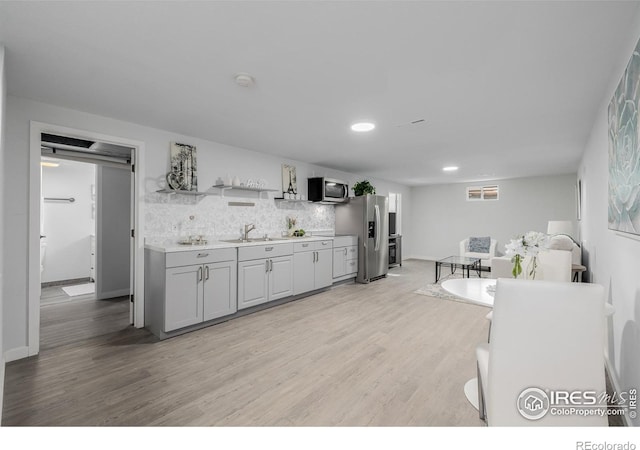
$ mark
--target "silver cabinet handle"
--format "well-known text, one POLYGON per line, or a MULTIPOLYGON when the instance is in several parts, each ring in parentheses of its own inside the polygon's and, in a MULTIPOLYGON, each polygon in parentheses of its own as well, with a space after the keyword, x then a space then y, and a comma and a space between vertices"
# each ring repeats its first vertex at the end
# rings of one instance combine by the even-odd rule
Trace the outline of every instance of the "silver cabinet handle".
POLYGON ((198 268, 198 282, 202 281, 203 279, 203 270, 202 266, 198 268))
POLYGON ((265 251, 269 252, 273 250, 274 247, 265 247, 265 251))
POLYGON ((205 266, 205 271, 206 275, 205 276, 205 280, 209 280, 210 276, 210 271, 209 266, 205 266))
POLYGON ((345 257, 347 254, 347 248, 345 248, 344 251, 345 257))
POLYGON ((206 253, 198 253, 197 256, 197 258, 207 257, 210 254, 206 253))
POLYGON ((269 260, 265 260, 265 272, 269 272, 269 260))
POLYGON ((273 261, 271 260, 269 260, 270 267, 269 271, 271 272, 273 269, 273 261))
POLYGON ((322 242, 321 244, 324 246, 328 245, 330 243, 326 242, 322 242))
POLYGON ((309 246, 308 242, 307 244, 302 244, 302 247, 305 248, 309 246))

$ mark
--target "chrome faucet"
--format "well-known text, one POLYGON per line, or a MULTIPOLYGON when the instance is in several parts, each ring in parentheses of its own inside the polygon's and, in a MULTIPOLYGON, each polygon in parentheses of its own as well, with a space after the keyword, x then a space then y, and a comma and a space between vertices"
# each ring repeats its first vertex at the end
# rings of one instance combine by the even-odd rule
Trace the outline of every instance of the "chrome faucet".
POLYGON ((248 239, 248 233, 256 228, 254 224, 245 224, 244 227, 244 231, 243 240, 247 241, 248 239))

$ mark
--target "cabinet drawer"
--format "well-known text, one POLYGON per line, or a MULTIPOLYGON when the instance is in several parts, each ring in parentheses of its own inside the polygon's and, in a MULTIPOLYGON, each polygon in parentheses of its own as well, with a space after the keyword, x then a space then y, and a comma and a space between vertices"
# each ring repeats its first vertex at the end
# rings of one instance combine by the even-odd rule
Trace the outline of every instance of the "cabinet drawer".
POLYGON ((321 241, 302 242, 294 243, 294 252, 296 253, 300 252, 316 250, 330 249, 334 246, 332 240, 325 240, 321 241))
POLYGON ((358 271, 358 263, 356 259, 353 259, 346 261, 346 274, 350 274, 357 273, 358 271))
POLYGON ((347 247, 347 259, 357 259, 358 254, 358 250, 357 246, 349 246, 351 247, 347 247))
POLYGON ((294 252, 296 253, 315 250, 317 242, 297 242, 299 243, 294 243, 294 252))
POLYGON ((194 251, 176 252, 166 253, 166 268, 200 264, 236 260, 236 256, 237 252, 236 248, 224 248, 226 249, 202 250, 194 251))
POLYGON ((324 241, 320 241, 316 242, 316 249, 319 250, 328 249, 332 249, 333 247, 333 241, 331 240, 322 240, 324 241))
POLYGON ((293 254, 293 243, 287 243, 285 244, 265 245, 245 247, 238 248, 238 260, 243 261, 275 257, 293 254))

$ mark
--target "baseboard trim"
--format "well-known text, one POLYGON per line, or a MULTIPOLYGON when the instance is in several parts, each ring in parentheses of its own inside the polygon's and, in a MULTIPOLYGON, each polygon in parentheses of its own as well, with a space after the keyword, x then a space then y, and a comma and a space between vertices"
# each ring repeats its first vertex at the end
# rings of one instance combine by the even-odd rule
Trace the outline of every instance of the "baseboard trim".
MULTIPOLYGON (((605 369, 614 390, 614 392, 621 393, 622 391, 617 375, 608 357, 605 357, 605 369)), ((630 421, 630 419, 627 414, 621 415, 624 426, 628 427, 632 427, 634 425, 630 421)))
POLYGON ((443 258, 442 257, 426 256, 409 256, 403 258, 403 261, 411 260, 412 259, 416 260, 435 261, 436 261, 443 258))
POLYGON ((7 350, 4 354, 5 363, 8 363, 17 360, 25 358, 29 356, 29 346, 23 346, 7 350))
POLYGON ((98 301, 99 300, 109 299, 119 297, 126 296, 130 295, 131 292, 129 288, 125 289, 116 290, 112 291, 104 292, 98 297, 96 297, 98 301))
POLYGON ((41 283, 41 288, 51 287, 58 286, 63 286, 79 284, 86 283, 93 281, 90 277, 83 277, 85 278, 80 278, 63 280, 44 282, 41 283))

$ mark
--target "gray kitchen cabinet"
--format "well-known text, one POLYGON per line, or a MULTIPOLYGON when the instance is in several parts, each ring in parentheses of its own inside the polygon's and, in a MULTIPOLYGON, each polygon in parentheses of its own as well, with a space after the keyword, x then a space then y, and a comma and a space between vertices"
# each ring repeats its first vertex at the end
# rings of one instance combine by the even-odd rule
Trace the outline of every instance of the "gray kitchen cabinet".
POLYGON ((314 290, 329 286, 332 282, 332 240, 301 243, 294 244, 294 285, 293 294, 297 295, 314 290))
POLYGON ((244 247, 239 249, 238 275, 238 310, 244 309, 293 295, 293 243, 260 246, 244 247))
POLYGON ((232 261, 228 261, 206 264, 204 267, 204 279, 203 320, 207 321, 237 312, 237 277, 236 260, 232 261))
POLYGON ((235 313, 237 309, 236 290, 237 282, 237 250, 233 248, 222 249, 165 253, 147 249, 145 253, 145 325, 155 334, 162 338, 168 333, 186 327, 235 313))
POLYGON ((358 255, 357 236, 341 236, 334 239, 333 258, 332 277, 334 282, 341 281, 347 279, 353 278, 357 275, 358 269, 358 255))
POLYGON ((202 265, 189 266, 166 269, 166 286, 165 303, 164 322, 163 331, 170 331, 178 329, 204 321, 203 320, 203 306, 202 265))

